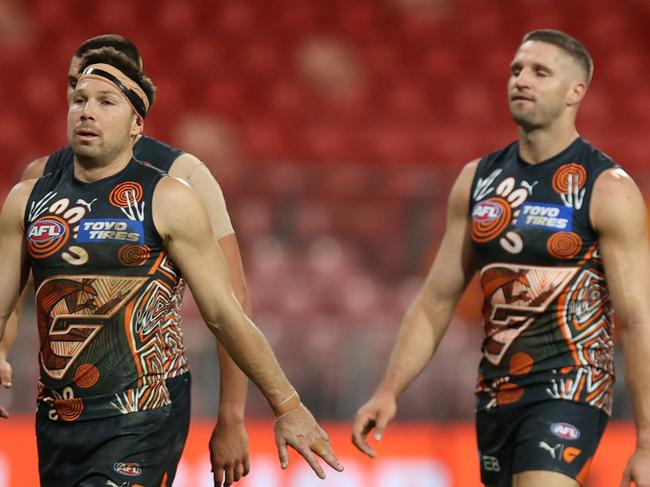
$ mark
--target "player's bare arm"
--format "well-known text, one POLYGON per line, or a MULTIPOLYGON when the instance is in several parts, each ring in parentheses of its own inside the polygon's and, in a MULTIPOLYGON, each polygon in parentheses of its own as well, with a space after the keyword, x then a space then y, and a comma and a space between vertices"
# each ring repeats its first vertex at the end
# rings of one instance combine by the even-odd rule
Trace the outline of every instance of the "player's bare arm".
MULTIPOLYGON (((29 279, 19 299, 16 304, 14 311, 6 322, 4 335, 0 341, 0 384, 8 388, 11 384, 11 378, 12 372, 11 367, 7 361, 9 354, 13 347, 18 332, 19 320, 25 297, 31 283, 31 279, 29 279)), ((47 162, 47 157, 41 157, 29 163, 25 168, 21 177, 21 181, 40 178, 43 175, 45 166, 47 162)))
POLYGON ((592 223, 599 235, 599 244, 611 296, 618 322, 621 327, 624 350, 626 379, 632 398, 638 436, 636 450, 628 465, 621 486, 628 486, 633 481, 637 487, 650 487, 650 370, 647 366, 647 358, 650 354, 650 251, 648 241, 647 213, 642 195, 633 180, 621 169, 613 169, 601 175, 595 184, 591 212, 592 223))
MULTIPOLYGON (((217 425, 214 430, 210 442, 211 459, 216 485, 220 485, 224 479, 226 486, 239 480, 250 472, 248 436, 244 426, 244 415, 247 396, 248 380, 245 375, 237 366, 221 343, 217 342, 218 357, 221 376, 217 425)), ((252 310, 248 293, 237 239, 231 224, 222 190, 215 178, 205 164, 192 154, 184 153, 175 160, 170 169, 170 175, 184 180, 190 184, 207 210, 214 234, 225 258, 231 283, 236 297, 247 315, 251 317, 252 310)))
MULTIPOLYGON (((217 340, 218 357, 221 377, 220 382, 219 403, 217 423, 210 441, 211 459, 217 482, 221 479, 220 474, 223 469, 225 476, 225 485, 229 485, 233 481, 237 481, 250 472, 248 437, 244 424, 244 417, 248 386, 248 379, 232 359, 223 345, 217 340)), ((247 289, 239 247, 235 233, 231 233, 217 240, 225 259, 234 293, 247 316, 252 317, 252 308, 247 289)))
POLYGON ((206 211, 195 193, 184 183, 174 178, 165 178, 157 185, 153 201, 153 216, 156 227, 164 240, 170 256, 182 272, 192 291, 204 319, 209 328, 224 345, 237 364, 263 393, 276 414, 275 429, 281 464, 286 467, 288 460, 287 445, 292 446, 307 460, 319 477, 324 478, 325 474, 312 453, 318 455, 337 471, 342 469, 332 450, 326 434, 318 425, 309 411, 301 404, 295 391, 285 376, 264 336, 243 311, 232 290, 223 256, 215 241, 206 211))
POLYGON ((377 455, 365 438, 372 429, 376 428, 375 439, 380 439, 388 422, 395 416, 397 397, 420 373, 432 358, 449 325, 455 307, 475 271, 473 266, 468 215, 470 189, 478 161, 473 161, 465 166, 455 183, 450 194, 447 213, 447 227, 435 260, 424 284, 405 316, 384 377, 373 396, 358 412, 355 418, 352 439, 356 447, 371 457, 377 455))
MULTIPOLYGON (((35 182, 33 179, 16 185, 9 194, 3 206, 0 216, 0 268, 3 278, 0 282, 0 338, 4 336, 5 325, 14 309, 19 296, 26 280, 27 272, 26 260, 23 249, 24 224, 23 219, 27 200, 35 182)), ((0 417, 6 418, 9 416, 7 410, 0 406, 0 417)), ((6 387, 10 385, 10 377, 8 385, 4 379, 2 384, 6 387)))

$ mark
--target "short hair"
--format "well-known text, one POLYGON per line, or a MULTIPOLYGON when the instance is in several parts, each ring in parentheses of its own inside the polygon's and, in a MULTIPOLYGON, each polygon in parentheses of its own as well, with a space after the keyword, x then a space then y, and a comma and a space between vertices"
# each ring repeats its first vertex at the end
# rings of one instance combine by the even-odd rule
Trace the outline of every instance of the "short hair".
POLYGON ((123 53, 111 47, 106 47, 86 52, 81 59, 79 72, 82 73, 88 66, 99 63, 108 64, 118 69, 138 84, 148 98, 150 109, 154 102, 156 89, 151 79, 137 66, 135 62, 123 53))
POLYGON ((124 36, 117 34, 104 34, 87 39, 79 46, 75 52, 74 56, 80 58, 90 51, 107 47, 110 47, 124 54, 139 67, 142 68, 142 58, 138 48, 131 40, 124 36))
POLYGON ((535 41, 542 42, 554 45, 561 49, 578 63, 584 71, 586 75, 587 83, 591 82, 593 76, 594 66, 592 58, 585 46, 575 38, 561 31, 552 29, 539 29, 530 32, 525 35, 522 40, 522 44, 528 41, 535 41))

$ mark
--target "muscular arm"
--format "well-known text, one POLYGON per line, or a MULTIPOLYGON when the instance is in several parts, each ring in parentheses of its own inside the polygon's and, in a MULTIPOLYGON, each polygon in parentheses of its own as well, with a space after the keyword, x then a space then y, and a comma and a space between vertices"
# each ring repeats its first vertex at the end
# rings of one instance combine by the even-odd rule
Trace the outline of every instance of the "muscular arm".
POLYGON ((286 468, 288 461, 287 445, 291 445, 306 459, 319 477, 325 478, 325 474, 313 455, 318 455, 336 470, 343 470, 329 444, 326 433, 320 428, 309 411, 301 404, 298 396, 280 367, 265 337, 244 312, 234 294, 223 255, 215 241, 206 211, 195 193, 185 183, 173 178, 163 178, 156 187, 153 202, 153 218, 159 233, 164 238, 167 251, 187 281, 208 327, 223 344, 237 364, 258 387, 267 399, 277 417, 274 423, 275 434, 282 468, 286 468))
MULTIPOLYGON (((238 243, 231 224, 222 190, 208 168, 197 158, 190 154, 183 154, 176 159, 170 169, 170 175, 184 180, 192 186, 201 202, 205 207, 209 217, 213 232, 224 255, 229 277, 237 299, 248 316, 251 317, 252 311, 247 289, 238 243)), ((218 355, 221 374, 220 388, 219 417, 220 422, 243 421, 247 392, 247 378, 234 362, 221 343, 217 342, 218 355)))
POLYGON ((0 281, 0 338, 4 336, 5 325, 11 314, 27 279, 26 264, 23 241, 24 235, 24 214, 28 198, 35 183, 34 179, 18 183, 7 196, 0 215, 0 272, 3 277, 0 281))
POLYGON ((257 385, 275 410, 289 396, 293 393, 293 389, 280 368, 264 336, 245 314, 232 289, 224 257, 214 239, 207 214, 200 201, 188 187, 173 178, 165 178, 159 183, 154 196, 153 209, 155 222, 159 232, 165 239, 168 252, 185 277, 192 291, 204 319, 209 328, 224 345, 237 364, 257 385))
MULTIPOLYGON (((638 188, 631 178, 620 168, 604 172, 595 182, 590 213, 592 223, 599 236, 599 245, 608 285, 618 322, 622 329, 622 337, 625 356, 625 370, 627 383, 631 394, 637 429, 637 455, 641 450, 644 456, 639 468, 645 468, 644 480, 650 483, 650 370, 647 366, 647 360, 650 355, 650 251, 648 241, 647 215, 644 201, 638 188)), ((643 482, 636 477, 637 485, 650 485, 643 482)))
MULTIPOLYGON (((7 320, 4 335, 0 341, 0 360, 6 361, 13 346, 18 332, 19 320, 22 310, 24 300, 30 286, 31 278, 26 285, 16 304, 14 311, 7 320)), ((26 181, 32 179, 36 179, 42 176, 48 159, 47 157, 42 157, 33 161, 26 166, 21 177, 21 181, 26 181)), ((2 369, 0 372, 5 379, 2 369)), ((10 382, 10 376, 7 380, 10 382)))
POLYGON ((475 272, 470 244, 469 199, 472 180, 476 170, 477 161, 473 161, 465 166, 453 187, 449 197, 446 230, 436 257, 425 283, 405 315, 384 376, 374 395, 357 413, 353 430, 353 443, 370 457, 376 454, 364 438, 377 425, 376 438, 380 439, 386 425, 395 415, 397 397, 421 372, 429 362, 448 328, 455 306, 475 272))
MULTIPOLYGON (((5 325, 15 307, 18 298, 26 280, 27 272, 23 241, 24 231, 23 217, 27 200, 33 186, 33 181, 19 183, 14 187, 7 197, 0 215, 0 272, 3 277, 0 281, 0 340, 3 336, 5 331, 5 325)), ((2 384, 6 387, 11 386, 9 377, 8 382, 3 371, 2 384)), ((8 417, 8 412, 0 406, 0 417, 8 417)), ((2 358, 3 365, 7 362, 2 358)), ((3 366, 3 370, 8 368, 3 366)))
MULTIPOLYGON (((216 340, 220 372, 220 385, 217 423, 210 440, 211 463, 215 478, 215 485, 221 485, 224 475, 226 486, 248 474, 250 469, 248 445, 248 438, 244 425, 244 419, 248 385, 247 377, 237 366, 221 342, 216 340)), ((252 311, 247 289, 238 243, 232 227, 221 188, 207 167, 197 158, 190 154, 183 154, 176 159, 170 169, 170 175, 184 180, 191 185, 207 211, 214 234, 224 255, 229 277, 236 297, 247 315, 252 318, 252 311)))
POLYGON ((476 165, 471 163, 466 166, 456 182, 450 194, 447 215, 447 227, 440 248, 426 280, 418 295, 406 313, 384 377, 379 388, 397 396, 413 381, 429 362, 448 328, 455 307, 474 273, 470 243, 470 232, 468 216, 469 193, 476 165))

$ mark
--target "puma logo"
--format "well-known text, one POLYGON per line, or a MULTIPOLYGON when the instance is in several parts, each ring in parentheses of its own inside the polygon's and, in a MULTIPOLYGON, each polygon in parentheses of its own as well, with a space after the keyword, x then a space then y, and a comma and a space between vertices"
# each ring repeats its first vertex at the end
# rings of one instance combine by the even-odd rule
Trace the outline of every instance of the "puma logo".
POLYGON ((558 444, 553 447, 552 447, 545 442, 544 441, 540 441, 538 445, 541 448, 549 452, 553 459, 557 459, 557 450, 561 448, 563 444, 558 444))
POLYGON ((522 180, 521 185, 523 187, 527 189, 530 195, 531 194, 532 196, 533 189, 538 183, 538 181, 534 181, 531 186, 531 184, 524 180, 522 180))
POLYGON ((97 198, 94 199, 89 203, 84 200, 80 198, 78 198, 75 204, 84 206, 85 207, 88 209, 88 212, 91 212, 92 208, 91 207, 94 202, 97 201, 97 198))

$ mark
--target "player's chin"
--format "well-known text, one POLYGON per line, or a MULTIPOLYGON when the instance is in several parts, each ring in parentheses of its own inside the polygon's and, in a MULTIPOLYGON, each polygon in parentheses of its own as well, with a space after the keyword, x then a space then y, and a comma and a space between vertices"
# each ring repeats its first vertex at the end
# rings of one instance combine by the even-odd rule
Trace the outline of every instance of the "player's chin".
POLYGON ((511 108, 511 115, 514 122, 521 127, 532 128, 538 127, 539 125, 537 118, 534 113, 532 113, 529 111, 518 109, 519 110, 511 108))
POLYGON ((72 141, 71 144, 73 151, 77 157, 90 158, 96 157, 100 153, 96 143, 85 141, 72 141))

